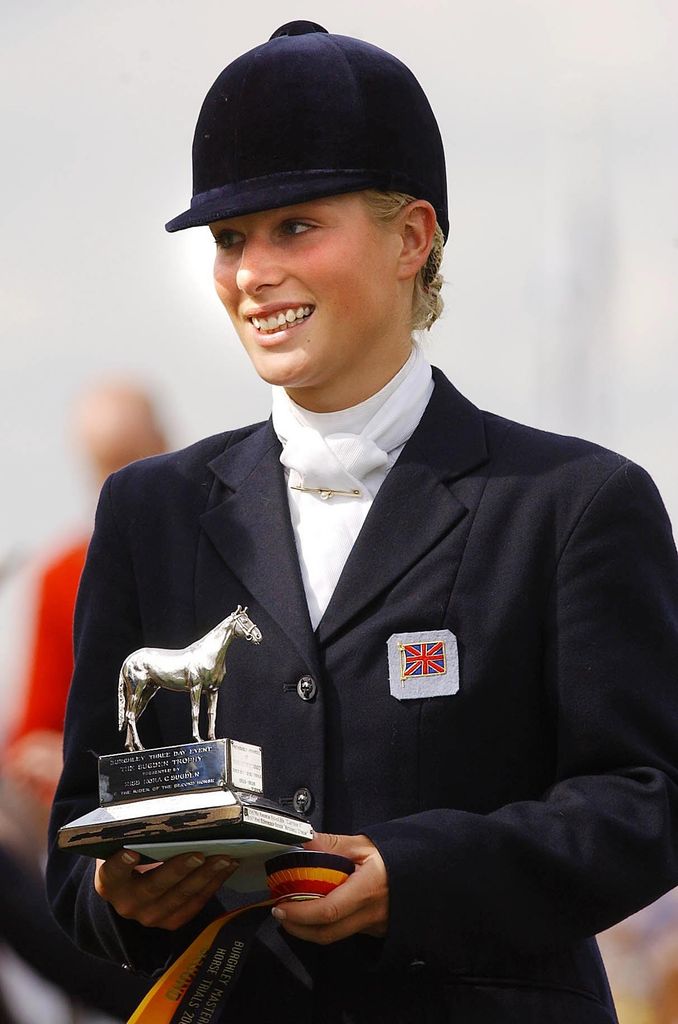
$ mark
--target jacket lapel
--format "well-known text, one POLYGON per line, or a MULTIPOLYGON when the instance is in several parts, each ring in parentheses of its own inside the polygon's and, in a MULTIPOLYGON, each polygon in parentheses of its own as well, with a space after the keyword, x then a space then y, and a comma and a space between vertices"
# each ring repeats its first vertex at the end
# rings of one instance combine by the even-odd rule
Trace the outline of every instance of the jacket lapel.
POLYGON ((442 373, 434 369, 435 388, 423 417, 379 491, 342 573, 329 605, 317 629, 318 641, 323 644, 371 601, 388 588, 429 551, 464 518, 468 509, 454 492, 454 482, 488 459, 482 414, 452 386, 442 373))
POLYGON ((279 461, 280 445, 269 421, 242 439, 234 439, 234 443, 208 465, 220 482, 216 485, 212 507, 201 516, 201 524, 221 558, 257 602, 262 605, 290 639, 311 669, 318 671, 318 653, 310 622, 288 507, 283 470, 279 461))
POLYGON ((224 563, 288 636, 311 669, 319 672, 317 641, 322 644, 406 572, 462 521, 469 509, 455 492, 455 483, 488 460, 482 413, 456 390, 440 371, 434 369, 435 389, 421 421, 379 491, 343 571, 329 605, 313 637, 290 518, 283 470, 279 461, 280 447, 270 421, 243 438, 235 437, 229 448, 209 464, 218 479, 212 507, 201 516, 201 524, 224 563))

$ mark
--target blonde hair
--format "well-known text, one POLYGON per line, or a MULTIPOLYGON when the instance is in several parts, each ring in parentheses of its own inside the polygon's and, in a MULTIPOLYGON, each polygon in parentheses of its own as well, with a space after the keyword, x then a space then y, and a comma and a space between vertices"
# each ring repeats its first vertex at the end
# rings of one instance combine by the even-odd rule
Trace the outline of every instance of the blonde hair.
MULTIPOLYGON (((440 226, 436 224, 433 242, 427 261, 416 276, 413 292, 411 330, 429 330, 442 313, 444 305, 440 292, 443 282, 443 278, 440 272, 443 254, 444 238, 440 226)), ((377 221, 388 223, 394 220, 402 210, 417 198, 404 193, 369 189, 361 193, 369 209, 377 221)))

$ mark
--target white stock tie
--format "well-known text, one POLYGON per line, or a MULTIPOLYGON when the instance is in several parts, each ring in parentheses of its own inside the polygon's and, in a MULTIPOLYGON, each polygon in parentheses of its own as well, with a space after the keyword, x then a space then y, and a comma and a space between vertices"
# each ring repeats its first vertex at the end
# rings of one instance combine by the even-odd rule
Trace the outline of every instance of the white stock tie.
POLYGON ((283 446, 280 460, 287 470, 290 511, 312 626, 316 627, 329 602, 343 568, 378 490, 394 462, 419 421, 433 390, 430 366, 418 349, 414 349, 405 365, 380 392, 351 409, 325 414, 312 413, 297 406, 280 387, 273 388, 272 416, 274 428, 283 446))

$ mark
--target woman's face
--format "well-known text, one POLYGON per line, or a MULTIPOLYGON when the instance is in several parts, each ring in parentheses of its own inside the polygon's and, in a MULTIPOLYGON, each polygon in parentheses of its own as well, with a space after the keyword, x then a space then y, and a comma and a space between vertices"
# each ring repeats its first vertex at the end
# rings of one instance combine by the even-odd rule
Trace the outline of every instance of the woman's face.
POLYGON ((252 214, 210 224, 217 246, 214 269, 215 287, 258 374, 267 382, 283 386, 297 404, 315 411, 331 411, 356 404, 380 389, 406 361, 411 347, 410 322, 412 286, 411 274, 403 272, 403 238, 398 226, 377 224, 358 192, 252 214))

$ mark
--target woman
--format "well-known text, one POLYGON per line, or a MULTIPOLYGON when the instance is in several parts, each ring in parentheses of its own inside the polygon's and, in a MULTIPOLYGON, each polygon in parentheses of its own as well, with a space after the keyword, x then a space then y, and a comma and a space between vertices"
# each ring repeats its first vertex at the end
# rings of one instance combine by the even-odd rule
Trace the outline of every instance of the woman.
MULTIPOLYGON (((678 566, 666 514, 648 475, 619 456, 579 440, 545 434, 478 411, 412 346, 412 326, 430 326, 439 311, 439 256, 448 229, 443 151, 435 120, 419 84, 397 59, 367 44, 297 21, 226 68, 207 95, 195 132, 193 202, 167 229, 209 225, 216 242, 215 287, 258 374, 274 386, 272 420, 200 442, 183 452, 133 465, 104 486, 80 596, 65 767, 53 818, 53 828, 95 806, 95 753, 120 749, 112 709, 116 674, 126 654, 143 645, 180 647, 205 632, 238 603, 247 604, 265 639, 256 657, 233 647, 221 733, 263 746, 270 795, 308 815, 317 832, 312 848, 343 853, 359 866, 346 884, 322 900, 279 907, 263 929, 224 1019, 341 1021, 610 1022, 616 1019, 593 935, 676 884, 678 566)), ((187 855, 140 875, 133 853, 120 852, 98 866, 54 852, 50 872, 54 912, 84 947, 150 972, 158 970, 221 911, 215 895, 235 867, 225 859, 187 855)), ((148 747, 185 739, 185 710, 159 696, 143 718, 148 747)))

